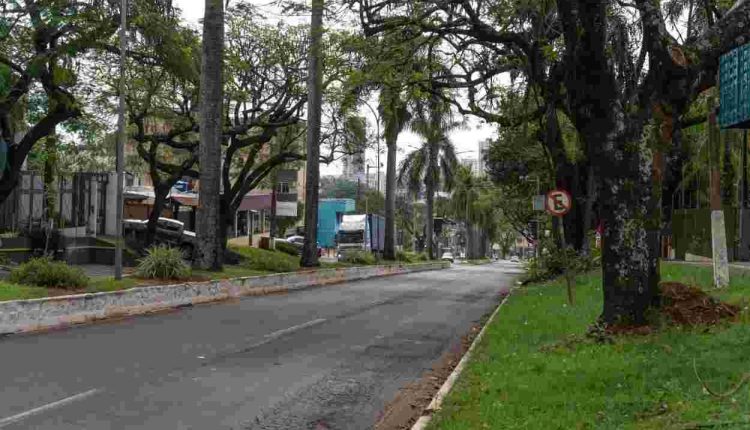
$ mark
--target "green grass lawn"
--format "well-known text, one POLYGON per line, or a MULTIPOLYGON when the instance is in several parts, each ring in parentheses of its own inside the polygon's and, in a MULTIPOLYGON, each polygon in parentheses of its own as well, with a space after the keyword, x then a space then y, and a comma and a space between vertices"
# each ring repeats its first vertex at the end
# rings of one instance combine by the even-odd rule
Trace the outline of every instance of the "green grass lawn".
POLYGON ((0 281, 0 301, 31 299, 45 297, 47 296, 47 290, 46 288, 18 285, 0 281))
MULTIPOLYGON (((727 390, 750 369, 750 320, 745 310, 741 322, 710 328, 683 329, 673 328, 647 336, 618 338, 611 344, 598 344, 585 339, 584 333, 600 312, 602 300, 601 277, 592 274, 578 277, 576 307, 566 305, 566 290, 562 281, 549 282, 521 288, 515 291, 487 332, 456 386, 431 424, 429 429, 696 429, 703 428, 750 429, 750 388, 746 385, 730 398, 718 399, 706 394, 693 372, 693 359, 706 383, 717 392, 727 390)), ((709 289, 711 284, 711 268, 663 264, 663 280, 682 281, 709 289)), ((743 305, 750 296, 750 271, 733 271, 731 287, 715 294, 720 298, 743 305)))

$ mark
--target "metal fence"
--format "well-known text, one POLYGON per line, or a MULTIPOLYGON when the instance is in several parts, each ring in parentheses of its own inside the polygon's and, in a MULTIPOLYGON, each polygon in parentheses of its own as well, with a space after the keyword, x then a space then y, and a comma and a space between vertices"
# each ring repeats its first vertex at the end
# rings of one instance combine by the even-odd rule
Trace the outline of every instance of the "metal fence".
POLYGON ((107 193, 110 183, 110 173, 79 172, 59 176, 51 189, 52 198, 48 198, 43 176, 34 172, 22 172, 18 186, 0 207, 0 231, 11 232, 21 232, 48 224, 48 205, 52 199, 55 207, 53 219, 56 226, 65 229, 80 229, 82 234, 102 234, 106 231, 108 221, 107 210, 108 198, 107 193))

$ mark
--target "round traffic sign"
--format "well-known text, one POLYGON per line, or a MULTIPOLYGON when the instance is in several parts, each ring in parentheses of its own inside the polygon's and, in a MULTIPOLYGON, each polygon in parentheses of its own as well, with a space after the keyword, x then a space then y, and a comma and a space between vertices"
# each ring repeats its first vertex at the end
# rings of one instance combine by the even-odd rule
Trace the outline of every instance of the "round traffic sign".
POLYGON ((565 215, 571 210, 572 204, 572 199, 570 194, 566 191, 561 189, 553 190, 547 193, 545 204, 546 211, 552 215, 555 216, 561 217, 565 215))

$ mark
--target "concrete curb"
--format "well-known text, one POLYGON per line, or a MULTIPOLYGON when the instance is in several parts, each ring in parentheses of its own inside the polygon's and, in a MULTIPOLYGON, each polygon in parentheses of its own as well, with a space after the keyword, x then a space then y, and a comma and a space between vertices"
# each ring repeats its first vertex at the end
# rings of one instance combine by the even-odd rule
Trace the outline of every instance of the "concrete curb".
POLYGON ((499 313, 500 309, 504 306, 513 290, 512 288, 497 307, 460 361, 448 377, 425 410, 422 415, 411 428, 411 430, 422 430, 426 429, 432 418, 432 414, 440 409, 445 398, 451 390, 463 371, 471 357, 474 350, 484 336, 487 328, 495 319, 499 313))
POLYGON ((366 279, 447 268, 449 264, 441 262, 431 262, 409 265, 367 266, 294 272, 207 282, 158 286, 138 287, 122 291, 64 296, 58 297, 0 302, 0 335, 30 332, 71 326, 105 319, 146 314, 154 312, 248 296, 256 296, 293 291, 313 287, 366 279))

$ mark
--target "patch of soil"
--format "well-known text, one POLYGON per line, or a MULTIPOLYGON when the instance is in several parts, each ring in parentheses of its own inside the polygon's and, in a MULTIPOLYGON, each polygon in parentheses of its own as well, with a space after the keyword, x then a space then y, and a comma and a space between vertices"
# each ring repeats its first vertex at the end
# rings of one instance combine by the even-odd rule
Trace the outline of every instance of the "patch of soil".
POLYGON ((462 337, 460 344, 456 344, 435 363, 431 370, 424 373, 420 379, 401 388, 393 400, 388 403, 375 425, 373 430, 409 430, 423 413, 450 374, 470 347, 473 341, 481 330, 482 325, 476 324, 471 327, 470 332, 462 337))
MULTIPOLYGON (((699 288, 676 282, 662 282, 660 286, 661 299, 662 303, 659 313, 666 318, 669 324, 679 326, 703 326, 717 325, 724 321, 735 319, 740 313, 739 307, 721 301, 711 296, 699 288)), ((606 335, 648 335, 659 329, 651 325, 631 325, 624 324, 606 327, 606 335)))
POLYGON ((676 325, 715 325, 724 320, 735 318, 740 312, 739 307, 718 300, 698 288, 674 282, 665 282, 660 285, 661 289, 662 305, 661 312, 669 317, 676 325))

